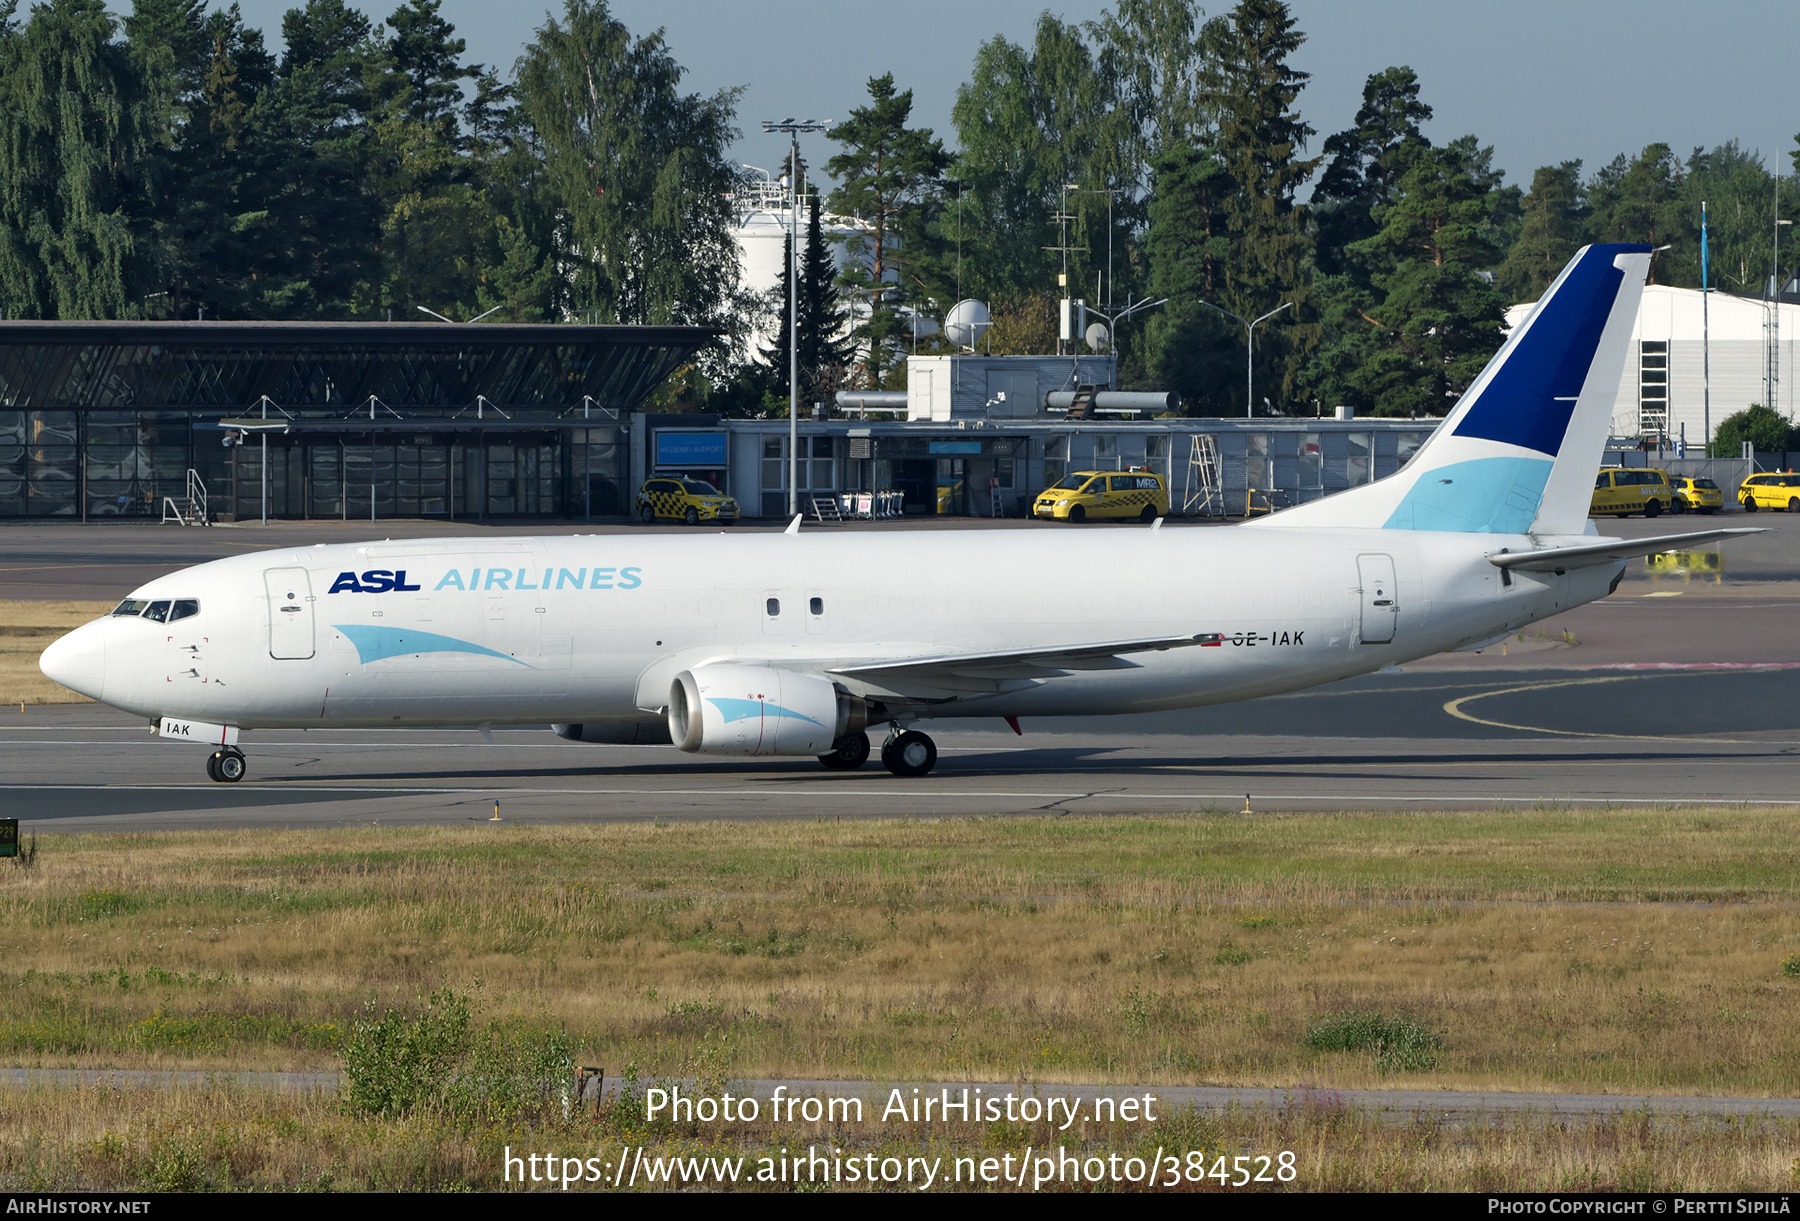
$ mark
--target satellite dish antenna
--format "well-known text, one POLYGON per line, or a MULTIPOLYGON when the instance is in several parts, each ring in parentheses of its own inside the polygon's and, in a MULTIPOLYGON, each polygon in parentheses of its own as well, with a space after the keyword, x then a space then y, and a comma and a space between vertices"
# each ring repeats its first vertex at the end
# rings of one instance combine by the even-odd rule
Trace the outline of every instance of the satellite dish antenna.
POLYGON ((958 302, 949 312, 945 321, 945 336, 960 348, 974 348, 991 325, 989 310, 984 303, 977 300, 969 299, 958 302))
POLYGON ((1085 332, 1085 341, 1090 350, 1097 353, 1106 351, 1109 343, 1109 334, 1107 326, 1103 323, 1097 321, 1089 324, 1085 332))

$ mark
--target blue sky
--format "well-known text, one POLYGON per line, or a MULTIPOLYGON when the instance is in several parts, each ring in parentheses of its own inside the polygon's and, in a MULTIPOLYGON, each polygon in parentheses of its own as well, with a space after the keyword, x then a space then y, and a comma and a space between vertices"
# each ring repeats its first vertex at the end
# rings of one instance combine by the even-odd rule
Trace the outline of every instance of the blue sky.
MULTIPOLYGON (((1733 138, 1767 155, 1778 150, 1784 174, 1800 123, 1795 61, 1800 51, 1800 5, 1791 0, 1717 0, 1705 6, 1662 0, 1514 0, 1508 4, 1462 0, 1289 0, 1307 40, 1295 65, 1314 74, 1300 109, 1322 138, 1350 123, 1366 76, 1394 63, 1413 66, 1437 115, 1427 134, 1440 141, 1471 132, 1496 148, 1496 162, 1523 186, 1536 166, 1580 157, 1590 172, 1616 155, 1664 140, 1680 155, 1733 138)), ((1047 5, 1041 0, 910 0, 903 4, 848 0, 767 0, 736 4, 683 0, 612 0, 612 11, 636 34, 661 26, 692 90, 748 86, 739 110, 742 160, 769 167, 780 160, 786 141, 761 134, 759 120, 791 116, 839 119, 866 99, 866 79, 892 70, 900 87, 914 89, 916 119, 953 143, 949 109, 981 42, 997 35, 1025 42, 1045 7, 1072 21, 1091 20, 1107 6, 1098 0, 1047 5)), ((543 0, 518 4, 445 0, 441 11, 468 41, 470 59, 509 66, 544 18, 543 0)), ((245 17, 278 46, 280 16, 295 0, 239 0, 245 17)), ((379 20, 395 2, 359 6, 379 20)), ((109 0, 121 12, 130 0, 109 0)))

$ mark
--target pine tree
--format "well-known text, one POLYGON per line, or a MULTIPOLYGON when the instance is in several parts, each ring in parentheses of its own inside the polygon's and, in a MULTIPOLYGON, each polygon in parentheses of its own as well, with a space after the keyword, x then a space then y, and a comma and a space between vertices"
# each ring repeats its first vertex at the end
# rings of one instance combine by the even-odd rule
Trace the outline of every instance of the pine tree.
POLYGON ((1496 279, 1514 302, 1536 301, 1584 242, 1587 217, 1580 178, 1581 161, 1575 160, 1536 169, 1529 194, 1524 198, 1522 227, 1496 279))
POLYGON ((903 326, 896 307, 915 296, 905 269, 910 255, 898 245, 907 221, 939 187, 950 158, 930 130, 907 127, 912 106, 912 91, 896 91, 892 73, 867 81, 872 105, 852 109, 849 118, 826 134, 846 149, 831 159, 827 170, 841 182, 829 201, 834 212, 859 218, 869 229, 845 242, 848 264, 840 277, 840 284, 869 302, 869 315, 854 333, 866 348, 865 371, 871 388, 879 389, 893 358, 892 350, 903 326))
POLYGON ((1361 313, 1374 332, 1364 360, 1349 377, 1350 385, 1377 414, 1441 414, 1474 379, 1502 344, 1503 297, 1482 273, 1499 259, 1487 233, 1493 206, 1493 186, 1482 159, 1455 145, 1444 149, 1417 149, 1395 187, 1392 202, 1374 211, 1379 232, 1349 251, 1375 269, 1371 278, 1380 300, 1361 313))
POLYGON ((1295 194, 1317 169, 1321 158, 1303 159, 1298 155, 1313 131, 1293 108, 1310 75, 1289 67, 1287 60, 1305 41, 1281 0, 1241 0, 1228 16, 1209 25, 1209 43, 1215 55, 1203 81, 1202 101, 1218 114, 1214 153, 1234 187, 1222 202, 1221 213, 1231 246, 1219 304, 1247 318, 1254 318, 1287 301, 1293 302, 1301 320, 1263 327, 1257 338, 1259 385, 1272 387, 1271 398, 1292 393, 1301 355, 1317 340, 1318 325, 1306 315, 1307 292, 1302 270, 1310 248, 1303 210, 1295 202, 1295 194))
MULTIPOLYGON (((1596 241, 1644 243, 1653 246, 1682 246, 1697 239, 1697 216, 1691 216, 1683 190, 1683 166, 1665 143, 1648 144, 1636 159, 1627 162, 1623 154, 1597 175, 1587 191, 1592 210, 1592 233, 1596 241)), ((1658 259, 1652 260, 1648 283, 1660 283, 1658 276, 1658 259)))
POLYGON ((836 268, 823 234, 819 195, 810 195, 806 243, 801 260, 798 311, 799 358, 802 375, 802 390, 808 401, 829 402, 844 382, 846 370, 855 352, 855 344, 843 335, 848 325, 848 312, 841 307, 836 268))
POLYGON ((1152 294, 1168 302, 1147 320, 1149 369, 1160 386, 1179 391, 1188 409, 1211 414, 1229 414, 1235 405, 1228 389, 1241 385, 1242 334, 1231 321, 1199 303, 1219 301, 1231 248, 1222 220, 1223 199, 1235 188, 1216 159, 1204 151, 1181 145, 1158 157, 1147 244, 1152 294))
POLYGON ((1320 270, 1329 275, 1354 273, 1344 249, 1375 234, 1374 209, 1389 203, 1411 153, 1430 144, 1419 127, 1433 116, 1432 108, 1419 100, 1420 87, 1415 73, 1408 67, 1391 67, 1366 79, 1362 104, 1351 128, 1328 137, 1322 150, 1329 159, 1312 200, 1316 232, 1315 260, 1320 270))
POLYGON ((768 370, 766 390, 784 402, 789 399, 790 369, 795 353, 790 353, 790 335, 797 333, 801 396, 803 402, 827 402, 843 384, 846 368, 855 353, 854 342, 841 337, 848 320, 847 312, 840 308, 836 268, 823 236, 819 198, 816 193, 809 195, 807 234, 800 265, 797 331, 790 331, 792 234, 784 239, 782 268, 775 293, 781 314, 773 341, 760 351, 768 370))

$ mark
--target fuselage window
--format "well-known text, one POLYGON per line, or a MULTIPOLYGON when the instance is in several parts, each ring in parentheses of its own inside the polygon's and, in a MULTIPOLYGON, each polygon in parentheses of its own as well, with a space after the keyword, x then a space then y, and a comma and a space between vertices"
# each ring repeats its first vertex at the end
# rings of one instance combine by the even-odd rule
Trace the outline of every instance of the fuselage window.
POLYGON ((814 597, 810 599, 810 610, 812 615, 819 616, 823 614, 824 610, 824 603, 822 597, 814 597))
POLYGON ((141 615, 148 605, 147 600, 139 599, 128 599, 121 602, 112 614, 116 616, 126 616, 135 617, 141 615))
POLYGON ((168 600, 152 601, 142 617, 158 622, 166 622, 168 618, 171 604, 168 600))
POLYGON ((766 611, 768 616, 773 617, 779 616, 780 612, 780 603, 778 598, 768 598, 766 604, 766 611))
POLYGON ((199 602, 195 599, 178 599, 173 602, 168 622, 173 622, 198 615, 200 610, 199 602))

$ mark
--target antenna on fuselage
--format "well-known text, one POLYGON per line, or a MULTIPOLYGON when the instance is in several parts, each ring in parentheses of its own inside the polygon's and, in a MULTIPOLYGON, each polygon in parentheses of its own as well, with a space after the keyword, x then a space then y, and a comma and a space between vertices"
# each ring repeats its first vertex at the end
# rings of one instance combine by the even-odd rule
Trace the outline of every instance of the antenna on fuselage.
POLYGON ((799 532, 799 528, 804 515, 797 513, 783 533, 790 535, 797 535, 799 532))

